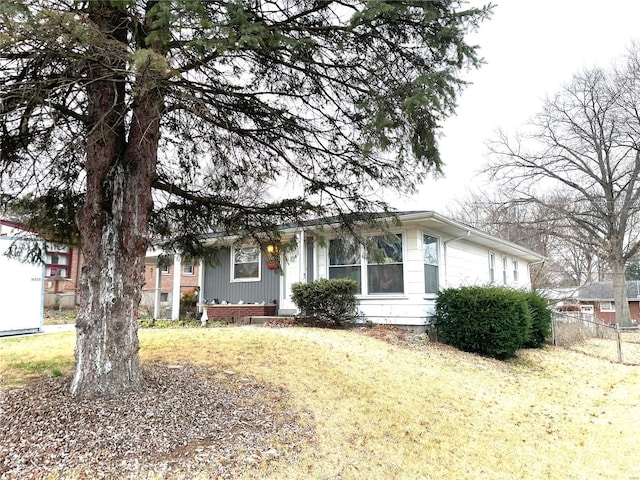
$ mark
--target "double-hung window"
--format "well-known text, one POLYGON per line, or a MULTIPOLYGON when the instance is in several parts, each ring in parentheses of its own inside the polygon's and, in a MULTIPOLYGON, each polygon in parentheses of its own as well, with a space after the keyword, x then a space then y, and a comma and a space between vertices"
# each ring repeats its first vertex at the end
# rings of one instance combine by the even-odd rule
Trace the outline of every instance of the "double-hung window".
POLYGON ((495 280, 495 254, 493 253, 489 253, 489 279, 492 284, 495 280))
POLYGON ((507 273, 508 269, 508 261, 507 257, 502 257, 502 278, 503 284, 507 284, 508 277, 507 273))
POLYGON ((333 239, 329 241, 329 259, 328 274, 329 278, 350 278, 358 282, 358 293, 363 295, 390 294, 397 294, 404 293, 403 256, 402 234, 379 236, 370 238, 370 249, 364 249, 356 240, 348 239, 333 239))
POLYGON ((402 236, 400 233, 395 235, 379 236, 372 238, 373 248, 369 255, 367 270, 368 294, 378 294, 391 293, 395 294, 404 292, 403 259, 402 236))
POLYGON ((329 241, 329 279, 349 278, 355 280, 358 285, 357 293, 362 293, 361 274, 361 250, 360 246, 355 240, 341 239, 333 239, 329 241))
POLYGON ((518 262, 517 260, 513 260, 512 262, 513 270, 513 278, 514 282, 518 282, 519 280, 519 273, 518 262))
POLYGON ((438 293, 439 287, 439 266, 438 243, 437 238, 425 234, 423 237, 423 250, 424 272, 425 293, 433 294, 438 293))
POLYGON ((232 281, 256 281, 260 280, 260 250, 259 246, 246 245, 239 247, 234 247, 232 256, 233 260, 232 271, 232 281))

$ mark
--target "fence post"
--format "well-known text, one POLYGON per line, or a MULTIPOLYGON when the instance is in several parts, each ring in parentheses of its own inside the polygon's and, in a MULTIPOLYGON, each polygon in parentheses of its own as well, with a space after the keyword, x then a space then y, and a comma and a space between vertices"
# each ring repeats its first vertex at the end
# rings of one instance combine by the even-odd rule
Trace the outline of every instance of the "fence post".
POLYGON ((617 345, 618 353, 619 363, 623 363, 623 356, 621 342, 620 330, 617 324, 616 325, 616 329, 617 345))

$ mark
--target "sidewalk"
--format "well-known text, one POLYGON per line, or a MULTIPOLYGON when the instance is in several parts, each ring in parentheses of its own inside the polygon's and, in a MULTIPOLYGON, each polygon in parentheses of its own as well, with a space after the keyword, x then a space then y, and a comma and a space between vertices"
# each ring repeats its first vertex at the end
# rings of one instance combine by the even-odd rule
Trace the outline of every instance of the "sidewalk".
POLYGON ((42 333, 55 333, 75 330, 75 324, 63 324, 61 325, 45 325, 44 324, 42 333))

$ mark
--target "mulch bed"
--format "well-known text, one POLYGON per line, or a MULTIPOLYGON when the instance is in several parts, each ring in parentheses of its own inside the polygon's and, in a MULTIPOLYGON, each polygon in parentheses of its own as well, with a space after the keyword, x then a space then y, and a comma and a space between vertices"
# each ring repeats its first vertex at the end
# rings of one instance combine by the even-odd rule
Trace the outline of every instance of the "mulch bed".
POLYGON ((0 391, 0 479, 43 478, 54 472, 61 478, 142 478, 153 475, 163 478, 191 478, 196 474, 205 474, 212 478, 233 478, 250 469, 265 470, 276 460, 293 461, 302 443, 313 442, 313 432, 310 421, 303 421, 303 415, 291 409, 287 392, 276 386, 258 384, 249 377, 240 377, 234 372, 215 372, 203 367, 151 364, 143 367, 145 386, 142 391, 116 400, 96 399, 73 399, 69 393, 70 378, 44 376, 19 388, 0 391))

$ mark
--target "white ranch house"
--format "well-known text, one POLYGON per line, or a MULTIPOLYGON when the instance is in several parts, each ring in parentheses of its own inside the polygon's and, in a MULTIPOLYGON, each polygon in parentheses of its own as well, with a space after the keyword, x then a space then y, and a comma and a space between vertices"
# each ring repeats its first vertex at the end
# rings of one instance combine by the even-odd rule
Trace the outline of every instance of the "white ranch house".
MULTIPOLYGON (((530 266, 544 261, 544 257, 528 249, 485 233, 431 211, 398 212, 401 225, 389 227, 391 237, 378 230, 362 230, 362 234, 372 239, 378 248, 378 255, 369 259, 361 246, 337 236, 331 224, 316 223, 303 227, 282 230, 282 243, 295 241, 295 247, 286 254, 280 254, 280 270, 273 270, 273 255, 251 244, 237 246, 229 239, 229 246, 223 250, 217 264, 204 264, 200 270, 200 301, 204 304, 226 304, 227 310, 235 305, 253 312, 249 305, 276 305, 271 311, 278 315, 294 315, 298 311, 291 299, 291 286, 297 282, 306 282, 323 278, 353 277, 359 284, 359 309, 367 320, 376 323, 397 325, 423 331, 432 321, 438 291, 446 288, 470 285, 501 285, 521 289, 530 289, 530 266)), ((178 319, 179 295, 173 295, 172 318, 178 319)), ((175 272, 180 270, 180 255, 175 255, 175 272)))

